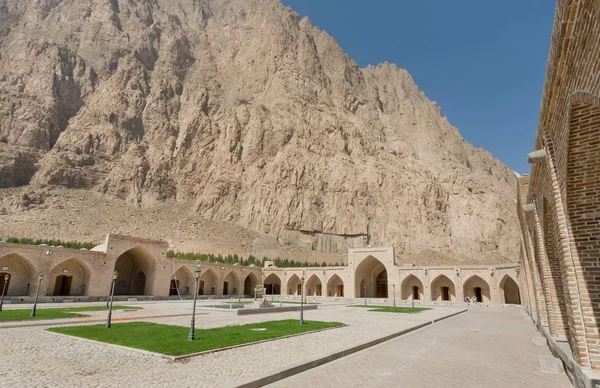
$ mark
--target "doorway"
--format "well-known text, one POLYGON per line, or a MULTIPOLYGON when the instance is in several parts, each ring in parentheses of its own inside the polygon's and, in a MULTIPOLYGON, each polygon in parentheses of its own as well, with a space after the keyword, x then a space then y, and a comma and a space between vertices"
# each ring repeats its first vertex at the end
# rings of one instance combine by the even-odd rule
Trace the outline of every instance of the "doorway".
POLYGON ((449 287, 445 286, 444 286, 442 287, 441 288, 441 292, 442 300, 445 301, 450 301, 450 296, 449 287))
POLYGON ((479 287, 474 287, 473 290, 473 294, 475 295, 477 302, 482 302, 483 300, 482 293, 482 289, 479 287))
POLYGON ((379 298, 387 298, 388 296, 388 290, 387 271, 384 270, 377 276, 376 281, 376 297, 379 298))
POLYGON ((60 275, 61 276, 57 276, 55 284, 53 296, 68 296, 70 295, 70 291, 72 279, 72 276, 60 275))
POLYGON ((178 295, 179 281, 179 280, 172 279, 170 283, 170 287, 169 294, 170 296, 177 295, 178 295))
POLYGON ((297 286, 297 295, 302 295, 302 286, 303 285, 299 284, 297 286))
POLYGON ((413 286, 412 289, 412 299, 415 300, 420 300, 420 290, 418 286, 413 286))
POLYGON ((344 295, 344 286, 340 284, 341 285, 337 285, 337 296, 339 297, 343 297, 344 295))
POLYGON ((223 284, 223 295, 228 295, 228 282, 225 281, 223 284))

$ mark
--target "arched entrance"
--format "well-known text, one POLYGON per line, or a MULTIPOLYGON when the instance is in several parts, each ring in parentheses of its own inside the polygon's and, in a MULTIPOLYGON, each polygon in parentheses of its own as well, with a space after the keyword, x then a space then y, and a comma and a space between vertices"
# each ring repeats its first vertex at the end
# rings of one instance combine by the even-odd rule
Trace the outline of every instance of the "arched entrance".
POLYGON ((449 278, 444 275, 440 275, 434 279, 431 284, 431 301, 450 301, 456 299, 455 287, 453 282, 449 278))
POLYGON ((258 283, 258 279, 256 275, 254 273, 250 273, 250 274, 246 276, 244 283, 244 294, 246 295, 250 295, 250 296, 254 295, 254 291, 258 283))
POLYGON ((73 258, 57 264, 51 271, 48 284, 47 296, 79 296, 86 295, 89 285, 91 277, 91 270, 86 263, 79 259, 73 258))
POLYGON ((169 295, 190 295, 193 291, 195 280, 194 276, 191 271, 188 267, 184 265, 179 268, 173 275, 170 282, 170 286, 169 295))
POLYGON ((464 283, 463 288, 464 296, 467 297, 472 298, 476 297, 478 302, 486 303, 490 303, 491 299, 490 288, 487 282, 477 275, 473 275, 464 283))
POLYGON ((308 280, 306 284, 307 289, 306 291, 306 295, 309 296, 322 296, 322 283, 318 276, 314 273, 308 280))
POLYGON ((211 269, 208 269, 202 273, 199 279, 199 284, 198 295, 216 295, 217 293, 218 278, 215 272, 211 269))
POLYGON ((239 279, 237 275, 236 275, 234 271, 230 271, 226 276, 224 279, 222 287, 223 293, 221 294, 226 295, 238 295, 239 287, 239 279))
POLYGON ((334 276, 331 276, 327 283, 328 296, 339 297, 344 297, 344 284, 341 278, 336 274, 332 275, 334 276))
POLYGON ((405 300, 413 299, 414 300, 421 300, 423 295, 423 284, 416 276, 411 274, 404 279, 401 284, 401 298, 405 300))
POLYGON ((152 295, 152 279, 154 278, 155 264, 155 260, 148 251, 141 247, 136 247, 127 251, 119 256, 115 264, 114 270, 118 272, 117 280, 115 288, 115 295, 152 295))
POLYGON ((270 274, 264 281, 265 293, 268 294, 273 294, 277 295, 281 294, 281 279, 275 274, 270 274))
MULTIPOLYGON (((13 253, 0 257, 0 268, 8 268, 1 271, 4 274, 9 274, 9 280, 6 292, 6 296, 27 296, 35 291, 37 279, 32 279, 35 274, 35 267, 30 261, 15 253, 13 253)), ((1 294, 2 289, 0 289, 1 294)))
POLYGON ((356 269, 355 276, 355 296, 367 297, 386 298, 388 297, 388 274, 386 268, 382 262, 372 256, 369 256, 360 263, 356 269))
POLYGON ((301 280, 295 273, 288 278, 287 285, 287 295, 296 295, 300 296, 302 294, 301 285, 301 280))
POLYGON ((502 297, 502 302, 505 304, 521 304, 519 288, 516 282, 507 274, 505 275, 500 284, 501 295, 502 297))

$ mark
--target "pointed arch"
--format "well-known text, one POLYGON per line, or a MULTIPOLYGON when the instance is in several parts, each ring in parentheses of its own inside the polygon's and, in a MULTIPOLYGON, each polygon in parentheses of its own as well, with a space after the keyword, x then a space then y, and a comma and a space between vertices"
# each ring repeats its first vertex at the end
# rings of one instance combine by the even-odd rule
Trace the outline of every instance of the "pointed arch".
POLYGON ((313 275, 309 277, 306 283, 306 295, 309 296, 322 296, 322 282, 320 278, 315 274, 313 274, 313 275))
POLYGON ((92 274, 92 270, 86 262, 78 258, 69 258, 55 265, 50 272, 47 291, 47 296, 82 296, 87 294, 92 274))
POLYGON ((251 296, 249 295, 254 295, 254 291, 256 287, 258 284, 258 277, 253 273, 249 273, 246 277, 244 281, 244 295, 251 296))
POLYGON ((115 290, 115 295, 152 295, 153 283, 155 272, 155 259, 145 248, 138 246, 128 250, 120 255, 115 262, 114 270, 118 272, 115 290))
POLYGON ((181 265, 174 273, 171 278, 170 282, 170 286, 169 295, 188 295, 193 293, 195 281, 195 278, 190 268, 185 265, 181 265))
POLYGON ((412 299, 415 300, 420 300, 424 298, 424 289, 422 281, 413 274, 411 274, 404 278, 401 284, 401 299, 408 300, 412 299))
POLYGON ((368 297, 387 298, 388 294, 388 274, 387 269, 383 263, 373 256, 367 256, 357 267, 355 273, 355 296, 368 297))
POLYGON ((224 277, 222 287, 222 295, 238 295, 239 291, 239 282, 240 284, 239 278, 235 271, 232 270, 224 277))
POLYGON ((271 273, 264 281, 265 293, 268 294, 277 294, 275 295, 281 294, 281 280, 278 275, 275 274, 275 273, 271 273))
POLYGON ((452 280, 446 276, 440 273, 431 283, 431 301, 450 301, 456 299, 456 295, 455 286, 452 280))
POLYGON ((521 304, 520 293, 519 287, 517 282, 510 276, 507 273, 503 278, 500 283, 500 288, 501 300, 503 304, 521 304))
POLYGON ((467 296, 471 298, 476 297, 478 302, 485 303, 491 303, 491 298, 490 287, 488 283, 478 275, 472 275, 464 282, 463 287, 464 296, 467 297, 467 296))
POLYGON ((204 271, 203 270, 199 279, 198 295, 217 295, 218 281, 218 276, 212 268, 209 268, 204 271))
POLYGON ((27 296, 35 292, 36 273, 37 273, 36 267, 32 261, 21 255, 15 252, 11 252, 0 257, 0 268, 4 267, 8 267, 8 270, 3 270, 2 273, 9 273, 9 281, 6 293, 7 296, 27 296))
POLYGON ((337 274, 333 274, 329 279, 327 283, 327 296, 342 297, 344 297, 344 283, 342 279, 337 274))
POLYGON ((301 294, 301 281, 297 274, 293 274, 288 278, 287 283, 287 288, 286 286, 287 294, 288 295, 296 295, 300 296, 301 294))

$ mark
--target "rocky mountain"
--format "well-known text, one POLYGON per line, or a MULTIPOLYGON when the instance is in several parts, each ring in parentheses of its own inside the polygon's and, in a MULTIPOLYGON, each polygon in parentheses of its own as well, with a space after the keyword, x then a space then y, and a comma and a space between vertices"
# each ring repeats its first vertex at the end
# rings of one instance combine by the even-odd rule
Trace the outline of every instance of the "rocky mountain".
MULTIPOLYGON (((388 63, 362 69, 342 51, 335 39, 275 0, 0 0, 0 185, 7 194, 10 187, 25 185, 28 190, 48 190, 56 187, 91 191, 122 199, 132 206, 149 209, 168 201, 190 203, 197 218, 228 223, 276 237, 282 249, 293 248, 342 254, 350 246, 394 245, 399 259, 435 256, 503 262, 517 260, 518 234, 512 200, 516 181, 511 171, 487 152, 469 145, 443 115, 441 108, 418 89, 408 72, 388 63)), ((4 215, 19 208, 6 205, 4 215)))

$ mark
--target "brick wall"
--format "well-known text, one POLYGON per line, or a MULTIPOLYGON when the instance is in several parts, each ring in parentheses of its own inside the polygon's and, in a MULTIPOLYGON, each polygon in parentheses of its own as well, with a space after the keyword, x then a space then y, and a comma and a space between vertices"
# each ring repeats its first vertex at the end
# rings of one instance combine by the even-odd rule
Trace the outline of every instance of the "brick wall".
POLYGON ((521 206, 516 207, 521 225, 522 241, 531 276, 529 287, 533 289, 541 325, 545 323, 542 315, 546 309, 551 333, 559 337, 567 336, 574 357, 581 366, 600 370, 600 336, 597 328, 600 312, 600 0, 558 0, 534 150, 546 149, 546 160, 534 162, 527 184, 519 184, 519 195, 522 202, 537 205, 534 215, 525 214, 521 206), (540 279, 536 279, 536 268, 540 279), (527 194, 523 196, 524 186, 527 194))

